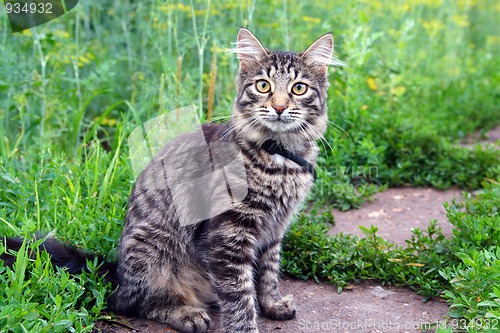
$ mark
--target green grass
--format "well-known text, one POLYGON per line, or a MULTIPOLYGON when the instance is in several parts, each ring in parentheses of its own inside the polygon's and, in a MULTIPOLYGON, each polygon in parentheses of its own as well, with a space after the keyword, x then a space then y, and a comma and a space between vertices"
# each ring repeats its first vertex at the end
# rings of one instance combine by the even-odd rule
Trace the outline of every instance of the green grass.
MULTIPOLYGON (((500 153, 490 148, 465 149, 457 145, 465 136, 477 131, 484 132, 500 123, 500 39, 496 22, 500 8, 495 0, 461 1, 439 0, 327 2, 253 1, 182 2, 166 1, 83 1, 66 16, 21 34, 11 34, 4 9, 0 11, 0 234, 28 236, 39 230, 100 253, 112 261, 134 177, 128 159, 127 136, 144 121, 183 105, 198 104, 203 121, 210 106, 216 121, 229 116, 235 91, 234 78, 238 65, 236 57, 227 53, 241 25, 251 28, 265 45, 272 48, 302 50, 327 30, 334 33, 337 55, 347 66, 330 70, 329 106, 331 125, 326 137, 331 147, 324 145, 318 168, 318 181, 310 197, 311 204, 346 209, 360 206, 369 196, 389 186, 412 185, 445 188, 456 185, 467 191, 485 188, 481 196, 468 200, 464 209, 449 205, 449 219, 455 226, 454 239, 446 241, 432 223, 426 231, 416 231, 407 251, 394 247, 368 228, 365 240, 342 234, 329 239, 324 235, 330 215, 301 215, 287 238, 283 259, 285 271, 304 278, 326 279, 340 287, 355 279, 378 279, 387 283, 410 285, 427 297, 444 292, 453 306, 451 314, 465 319, 498 316, 498 278, 498 193, 496 182, 500 179, 500 153), (214 104, 208 105, 209 86, 215 87, 214 104)), ((30 261, 23 249, 13 270, 0 267, 3 294, 0 300, 0 327, 5 331, 90 331, 95 320, 101 316, 109 289, 95 273, 75 278, 48 266, 44 256, 30 261)))

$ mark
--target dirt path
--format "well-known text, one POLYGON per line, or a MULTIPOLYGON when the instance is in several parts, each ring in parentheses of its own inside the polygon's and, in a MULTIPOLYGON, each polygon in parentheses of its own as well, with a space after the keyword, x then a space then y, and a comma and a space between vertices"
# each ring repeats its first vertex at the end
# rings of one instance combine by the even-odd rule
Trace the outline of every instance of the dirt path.
POLYGON ((497 126, 486 133, 482 134, 481 130, 476 133, 465 138, 461 144, 463 146, 468 147, 472 147, 476 143, 483 145, 493 145, 500 148, 500 126, 497 126))
POLYGON ((452 226, 448 221, 443 203, 450 202, 454 199, 460 200, 462 192, 458 189, 442 191, 431 188, 392 188, 380 193, 376 194, 373 201, 364 203, 360 209, 353 209, 345 212, 334 210, 335 224, 328 234, 343 233, 356 235, 360 237, 364 236, 359 226, 369 227, 373 225, 379 228, 378 234, 384 238, 400 246, 406 246, 405 240, 411 239, 412 230, 417 228, 425 229, 431 220, 436 219, 445 236, 452 236, 452 226))
MULTIPOLYGON (((439 300, 433 300, 423 303, 420 297, 406 288, 383 288, 378 285, 366 282, 355 286, 338 294, 336 288, 330 285, 286 279, 282 283, 282 293, 293 293, 298 307, 296 319, 284 322, 280 322, 263 319, 259 319, 259 329, 261 333, 281 332, 286 333, 333 332, 353 333, 358 332, 376 333, 409 332, 426 332, 425 328, 429 327, 443 318, 447 312, 448 306, 439 300)), ((144 320, 127 318, 127 327, 102 323, 98 326, 106 333, 115 332, 119 333, 130 332, 176 332, 163 325, 155 322, 144 320)), ((211 333, 224 333, 221 329, 217 317, 213 315, 215 322, 211 333)))

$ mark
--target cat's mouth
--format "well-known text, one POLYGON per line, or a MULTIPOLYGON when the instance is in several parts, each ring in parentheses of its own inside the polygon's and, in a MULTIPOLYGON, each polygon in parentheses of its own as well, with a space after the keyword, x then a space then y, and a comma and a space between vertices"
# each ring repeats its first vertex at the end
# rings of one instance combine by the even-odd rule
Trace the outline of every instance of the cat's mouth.
POLYGON ((294 120, 281 117, 277 117, 273 119, 266 119, 264 123, 266 127, 272 131, 277 132, 289 132, 294 130, 298 128, 298 123, 294 120))

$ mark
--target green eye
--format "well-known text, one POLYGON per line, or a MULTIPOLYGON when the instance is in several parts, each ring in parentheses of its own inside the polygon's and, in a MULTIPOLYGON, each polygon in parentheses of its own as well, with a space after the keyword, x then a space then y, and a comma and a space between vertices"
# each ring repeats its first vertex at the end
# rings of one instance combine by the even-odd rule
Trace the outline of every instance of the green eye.
POLYGON ((256 89, 261 93, 266 93, 270 91, 271 90, 271 86, 269 82, 265 80, 258 80, 256 83, 256 89))
POLYGON ((307 85, 304 83, 302 83, 298 82, 300 83, 295 83, 292 87, 292 93, 296 95, 303 95, 307 90, 307 85))

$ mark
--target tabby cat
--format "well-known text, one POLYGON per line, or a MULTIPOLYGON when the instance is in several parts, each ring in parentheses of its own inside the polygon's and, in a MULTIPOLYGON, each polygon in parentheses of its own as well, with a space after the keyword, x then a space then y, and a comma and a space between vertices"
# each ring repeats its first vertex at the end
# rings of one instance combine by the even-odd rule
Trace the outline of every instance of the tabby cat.
MULTIPOLYGON (((333 58, 333 38, 329 33, 322 36, 305 51, 298 53, 266 50, 249 30, 241 28, 237 36, 236 50, 240 63, 237 79, 237 95, 234 102, 232 117, 227 124, 206 124, 202 126, 206 143, 229 142, 237 147, 243 160, 248 190, 244 199, 236 203, 227 211, 197 223, 183 224, 177 216, 172 193, 168 186, 160 186, 165 163, 190 141, 190 134, 184 135, 166 145, 140 175, 130 197, 128 210, 118 248, 117 278, 119 287, 111 294, 108 302, 110 309, 118 313, 139 316, 164 323, 184 333, 207 332, 211 321, 207 311, 214 306, 219 308, 223 328, 229 333, 258 333, 257 315, 277 320, 290 320, 296 316, 292 295, 282 296, 279 291, 279 270, 281 242, 293 216, 303 202, 314 180, 314 166, 318 152, 317 140, 322 138, 327 126, 327 69, 333 58)), ((73 259, 56 258, 59 266, 70 266, 73 259)), ((64 256, 64 250, 54 251, 52 243, 47 243, 53 255, 64 256)), ((86 255, 69 251, 72 256, 86 255)))

